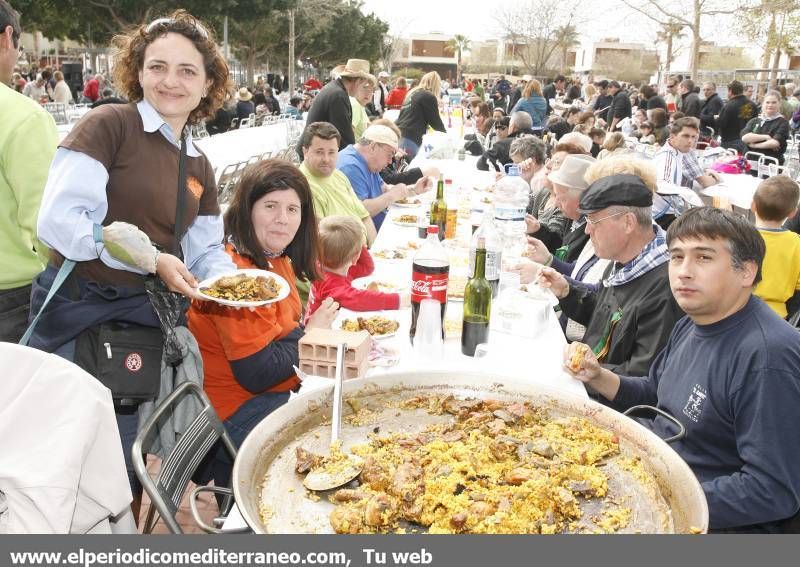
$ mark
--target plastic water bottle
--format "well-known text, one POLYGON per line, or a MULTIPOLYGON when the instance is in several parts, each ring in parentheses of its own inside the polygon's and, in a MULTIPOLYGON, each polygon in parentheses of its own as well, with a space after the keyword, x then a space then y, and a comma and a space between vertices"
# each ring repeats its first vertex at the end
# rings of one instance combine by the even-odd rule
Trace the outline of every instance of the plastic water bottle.
POLYGON ((469 254, 469 263, 468 274, 472 277, 475 270, 475 264, 476 252, 481 241, 486 251, 485 268, 485 277, 492 289, 492 297, 496 297, 498 293, 502 260, 502 243, 499 235, 494 225, 492 208, 488 208, 484 211, 482 222, 472 236, 469 254))
POLYGON ((525 244, 525 236, 526 232, 525 215, 530 196, 530 186, 520 175, 519 168, 515 165, 507 165, 507 175, 499 180, 495 185, 494 210, 495 225, 501 237, 504 251, 518 248, 522 250, 525 244))

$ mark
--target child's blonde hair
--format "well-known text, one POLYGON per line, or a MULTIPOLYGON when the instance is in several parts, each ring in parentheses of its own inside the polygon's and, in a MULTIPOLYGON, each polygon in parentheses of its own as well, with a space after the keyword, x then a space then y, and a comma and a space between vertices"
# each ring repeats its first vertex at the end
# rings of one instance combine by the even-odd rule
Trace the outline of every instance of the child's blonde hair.
POLYGON ((319 220, 319 255, 321 263, 324 267, 331 269, 338 269, 357 257, 363 245, 363 224, 352 216, 334 215, 319 220))

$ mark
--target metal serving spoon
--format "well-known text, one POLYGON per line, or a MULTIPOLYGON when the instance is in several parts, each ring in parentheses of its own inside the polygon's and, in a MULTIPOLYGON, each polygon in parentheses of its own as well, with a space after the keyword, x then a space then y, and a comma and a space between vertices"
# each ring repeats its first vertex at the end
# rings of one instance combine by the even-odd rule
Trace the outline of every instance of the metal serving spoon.
MULTIPOLYGON (((315 491, 326 491, 346 484, 353 480, 361 473, 363 466, 363 460, 354 455, 344 455, 345 459, 336 463, 332 468, 324 466, 311 470, 304 479, 303 484, 307 489, 315 491)), ((344 357, 346 349, 346 343, 342 343, 337 346, 335 377, 333 396, 333 410, 331 428, 331 447, 339 440, 341 430, 342 396, 344 357)))

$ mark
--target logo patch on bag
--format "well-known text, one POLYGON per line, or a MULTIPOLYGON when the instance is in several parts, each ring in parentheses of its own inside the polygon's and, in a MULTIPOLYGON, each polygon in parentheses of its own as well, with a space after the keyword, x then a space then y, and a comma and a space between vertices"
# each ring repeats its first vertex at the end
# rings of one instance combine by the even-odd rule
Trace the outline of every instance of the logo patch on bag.
POLYGON ((137 372, 141 369, 143 365, 143 361, 141 355, 137 353, 130 353, 125 360, 125 366, 129 371, 133 372, 137 372))

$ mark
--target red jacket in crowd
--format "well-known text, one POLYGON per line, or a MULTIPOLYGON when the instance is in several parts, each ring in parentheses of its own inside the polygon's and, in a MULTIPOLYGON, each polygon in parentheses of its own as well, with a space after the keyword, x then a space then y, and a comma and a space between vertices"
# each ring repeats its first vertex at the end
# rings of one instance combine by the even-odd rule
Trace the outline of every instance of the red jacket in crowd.
POLYGON ((99 81, 95 78, 91 78, 86 84, 82 95, 95 102, 98 100, 100 95, 99 90, 99 81))
POLYGON ((403 88, 394 88, 390 92, 385 100, 386 108, 391 109, 397 109, 401 108, 408 90, 409 89, 403 88))

